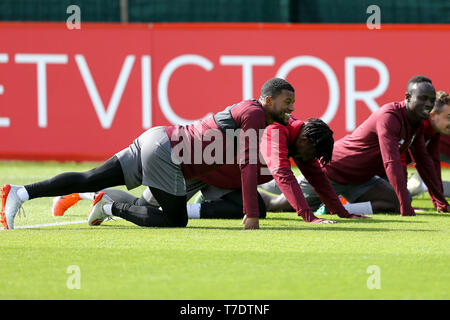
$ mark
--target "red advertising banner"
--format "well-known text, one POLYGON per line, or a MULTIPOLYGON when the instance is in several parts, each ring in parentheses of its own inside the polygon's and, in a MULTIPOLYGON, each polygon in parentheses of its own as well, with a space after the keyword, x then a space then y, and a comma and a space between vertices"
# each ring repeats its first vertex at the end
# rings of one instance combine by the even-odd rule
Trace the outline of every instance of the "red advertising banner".
POLYGON ((243 99, 259 97, 260 86, 268 79, 276 76, 286 78, 296 89, 295 116, 300 119, 319 116, 330 125, 337 139, 350 132, 384 103, 403 100, 407 82, 413 75, 422 74, 431 78, 437 90, 450 90, 449 79, 445 70, 449 45, 444 41, 450 37, 450 25, 381 25, 381 29, 370 29, 363 25, 211 24, 107 24, 81 23, 81 29, 68 29, 64 23, 0 23, 0 159, 73 160, 104 160, 129 145, 140 133, 153 126, 188 123, 207 116, 243 99))

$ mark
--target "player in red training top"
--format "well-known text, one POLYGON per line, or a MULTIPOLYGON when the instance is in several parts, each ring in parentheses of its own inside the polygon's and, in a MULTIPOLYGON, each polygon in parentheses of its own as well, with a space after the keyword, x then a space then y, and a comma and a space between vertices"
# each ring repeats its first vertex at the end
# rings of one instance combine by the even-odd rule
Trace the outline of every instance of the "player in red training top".
MULTIPOLYGON (((441 187, 441 190, 446 197, 450 195, 449 182, 443 182, 441 178, 441 154, 446 152, 445 147, 445 143, 441 143, 450 133, 450 95, 444 91, 438 91, 436 95, 436 99, 434 107, 428 119, 424 121, 424 138, 427 151, 433 161, 435 172, 438 179, 435 183, 441 187)), ((413 196, 419 194, 418 189, 422 189, 424 193, 427 189, 426 184, 421 180, 419 174, 414 174, 412 178, 408 181, 408 189, 413 196)), ((409 152, 402 154, 402 162, 405 168, 413 161, 409 152)), ((435 203, 435 198, 431 195, 432 202, 435 203)), ((438 209, 439 212, 441 210, 435 205, 438 209)))
MULTIPOLYGON (((245 229, 259 229, 257 190, 257 165, 251 162, 254 153, 258 154, 258 143, 253 149, 247 138, 247 134, 257 133, 275 121, 287 126, 290 114, 294 109, 295 93, 293 88, 285 79, 275 78, 266 81, 262 88, 259 100, 247 100, 231 106, 209 118, 186 126, 154 127, 141 134, 129 147, 124 149, 98 167, 86 172, 76 173, 64 173, 43 181, 23 186, 4 185, 2 189, 2 198, 1 221, 6 229, 14 229, 14 218, 25 201, 36 198, 84 192, 93 192, 114 186, 125 185, 130 189, 143 185, 148 186, 163 210, 152 207, 146 207, 148 211, 147 226, 156 227, 186 227, 188 219, 186 208, 186 186, 197 177, 221 166, 226 160, 239 161, 244 209, 249 218, 245 225, 245 229), (239 140, 235 143, 227 143, 229 139, 237 131, 239 140), (206 159, 203 155, 210 153, 212 148, 216 152, 211 163, 211 156, 206 159), (236 149, 245 151, 238 153, 236 149)), ((125 206, 113 201, 102 192, 96 198, 88 220, 89 225, 97 225, 114 214, 132 222, 135 213, 133 206, 125 206)))
MULTIPOLYGON (((333 158, 329 165, 324 169, 336 193, 342 195, 350 202, 370 202, 372 212, 400 212, 402 216, 411 216, 415 215, 407 188, 406 176, 400 155, 410 149, 416 163, 418 171, 426 180, 430 193, 436 201, 435 203, 439 210, 449 212, 448 204, 437 181, 439 181, 431 159, 426 151, 424 137, 424 126, 423 121, 427 119, 434 105, 436 95, 435 90, 430 79, 424 76, 415 76, 409 80, 404 101, 386 104, 376 111, 363 123, 350 134, 337 141, 334 145, 333 158), (380 177, 386 177, 388 181, 380 177)), ((300 180, 300 185, 305 196, 311 207, 317 208, 321 202, 314 190, 303 176, 300 180)))
POLYGON ((314 215, 305 198, 291 168, 290 157, 292 158, 306 179, 316 191, 320 198, 330 210, 330 212, 344 218, 361 218, 366 216, 358 214, 350 214, 343 206, 322 169, 328 165, 332 157, 334 140, 332 131, 322 120, 311 118, 305 122, 291 118, 288 126, 282 126, 275 123, 267 127, 262 138, 260 150, 268 167, 281 191, 297 214, 301 216, 306 222, 321 223, 329 223, 329 220, 319 219, 314 215))

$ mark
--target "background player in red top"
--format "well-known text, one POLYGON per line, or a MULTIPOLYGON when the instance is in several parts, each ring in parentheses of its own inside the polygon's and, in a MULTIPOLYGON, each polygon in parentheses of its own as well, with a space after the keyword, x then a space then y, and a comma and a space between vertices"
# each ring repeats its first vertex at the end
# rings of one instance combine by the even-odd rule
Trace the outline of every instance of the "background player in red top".
MULTIPOLYGON (((434 168, 438 179, 435 183, 442 187, 442 191, 445 197, 450 196, 450 182, 446 181, 443 182, 441 178, 441 161, 445 160, 445 155, 446 151, 445 142, 450 132, 450 97, 448 93, 444 91, 439 91, 436 95, 436 99, 434 107, 428 119, 424 121, 424 137, 427 151, 433 161, 434 168)), ((421 179, 419 174, 415 173, 408 181, 408 189, 413 196, 420 194, 420 189, 424 192, 427 190, 427 186, 421 179)), ((413 161, 409 152, 402 155, 402 160, 405 167, 413 161)), ((431 199, 434 204, 434 199, 432 195, 431 199)))
POLYGON ((332 130, 320 119, 309 119, 305 122, 291 118, 288 126, 281 126, 275 123, 266 128, 261 143, 261 152, 268 167, 280 189, 294 210, 299 215, 307 222, 324 223, 329 223, 329 221, 317 218, 313 213, 304 196, 291 168, 290 157, 292 158, 306 179, 310 183, 321 199, 330 209, 331 213, 336 214, 343 218, 361 218, 365 216, 357 214, 350 214, 343 206, 322 169, 328 165, 332 157, 334 140, 332 130))
MULTIPOLYGON (((244 133, 253 130, 257 132, 273 122, 279 122, 287 126, 295 99, 294 88, 285 80, 277 78, 267 80, 262 88, 259 100, 247 100, 231 106, 209 118, 186 126, 155 127, 146 131, 131 144, 98 167, 86 172, 76 172, 64 173, 43 181, 23 186, 4 185, 2 189, 2 200, 1 221, 6 229, 14 229, 14 218, 25 201, 36 198, 84 192, 93 192, 114 186, 126 185, 129 190, 142 184, 148 186, 163 210, 147 207, 148 213, 147 226, 158 227, 186 227, 188 219, 186 209, 186 185, 199 176, 220 167, 220 163, 206 163, 201 156, 199 164, 195 160, 196 152, 189 153, 189 146, 200 146, 202 154, 207 147, 215 141, 203 139, 204 134, 213 131, 225 142, 228 131, 239 130, 244 133), (173 149, 182 144, 183 158, 187 156, 191 162, 175 162, 181 154, 174 154, 173 149)), ((251 154, 249 144, 241 146, 244 150, 244 157, 239 159, 244 210, 249 218, 245 225, 246 229, 259 229, 257 193, 257 166, 250 161, 251 154)), ((134 207, 114 202, 102 192, 96 198, 88 220, 90 225, 95 225, 114 214, 127 220, 134 221, 134 207)), ((232 144, 223 150, 223 156, 237 155, 236 149, 237 145, 232 144)))
MULTIPOLYGON (((371 202, 373 212, 400 212, 404 216, 410 216, 415 215, 407 189, 406 174, 400 155, 410 149, 416 162, 418 171, 426 179, 430 194, 434 197, 436 206, 439 210, 448 212, 449 206, 438 183, 438 178, 431 159, 425 149, 423 120, 427 119, 434 105, 436 93, 430 79, 424 76, 414 76, 408 83, 404 101, 390 103, 383 106, 375 112, 362 124, 350 134, 335 142, 332 162, 324 169, 336 193, 343 195, 350 202, 371 202), (388 182, 380 177, 386 177, 388 182)), ((318 208, 322 202, 304 178, 300 182, 303 192, 311 207, 318 208)))

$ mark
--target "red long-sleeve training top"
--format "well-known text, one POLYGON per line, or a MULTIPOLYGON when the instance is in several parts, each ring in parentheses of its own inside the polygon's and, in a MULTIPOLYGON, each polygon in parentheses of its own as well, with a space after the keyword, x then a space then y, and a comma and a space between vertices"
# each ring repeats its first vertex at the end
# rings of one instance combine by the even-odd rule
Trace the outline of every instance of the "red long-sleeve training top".
POLYGON ((332 160, 325 168, 326 173, 329 178, 341 184, 360 184, 370 179, 375 175, 386 176, 393 187, 400 202, 400 212, 402 216, 413 216, 415 213, 408 196, 406 173, 401 161, 400 154, 410 149, 416 163, 419 173, 429 187, 429 191, 437 200, 437 205, 442 208, 446 207, 446 202, 439 186, 435 183, 438 179, 431 159, 426 152, 423 132, 424 128, 423 121, 419 121, 415 126, 408 120, 405 102, 393 102, 383 106, 373 113, 358 127, 350 134, 335 142, 332 160))
POLYGON ((238 165, 240 169, 244 212, 248 217, 259 217, 257 194, 257 162, 253 161, 258 158, 259 140, 245 143, 239 139, 236 143, 229 143, 235 140, 229 135, 239 129, 242 135, 257 136, 266 126, 266 116, 261 104, 256 100, 245 100, 227 108, 223 111, 205 119, 186 126, 175 125, 164 128, 170 140, 173 151, 181 162, 181 166, 184 176, 188 180, 205 174, 222 166, 226 163, 230 163, 238 165))
MULTIPOLYGON (((261 142, 260 151, 278 186, 298 215, 302 217, 307 223, 319 218, 314 215, 307 202, 304 196, 297 180, 291 169, 290 155, 293 155, 293 146, 295 140, 299 135, 304 122, 291 117, 288 126, 283 126, 277 123, 269 125, 264 132, 261 142)), ((317 159, 314 159, 307 162, 303 162, 295 158, 294 161, 304 176, 315 190, 322 201, 332 214, 337 214, 341 217, 346 218, 350 217, 348 211, 344 208, 329 181, 317 159)))

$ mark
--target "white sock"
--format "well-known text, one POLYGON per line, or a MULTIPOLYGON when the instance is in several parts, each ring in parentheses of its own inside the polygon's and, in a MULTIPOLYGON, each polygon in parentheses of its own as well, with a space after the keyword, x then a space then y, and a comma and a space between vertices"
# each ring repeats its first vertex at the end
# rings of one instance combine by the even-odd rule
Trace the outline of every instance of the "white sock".
POLYGON ((187 206, 188 218, 191 219, 199 219, 200 217, 200 212, 201 204, 199 203, 196 203, 192 204, 188 204, 187 206))
POLYGON ((112 203, 106 203, 108 204, 104 204, 103 207, 103 212, 107 215, 112 216, 112 203))
POLYGON ((17 195, 19 199, 23 202, 27 201, 28 199, 29 201, 29 195, 25 187, 21 186, 23 187, 20 187, 17 191, 17 195))
POLYGON ((372 206, 370 201, 366 201, 368 202, 350 203, 348 203, 344 205, 343 205, 350 214, 373 214, 372 206))
POLYGON ((86 193, 79 193, 80 198, 82 199, 91 200, 93 201, 95 196, 95 193, 93 192, 88 192, 86 193))

